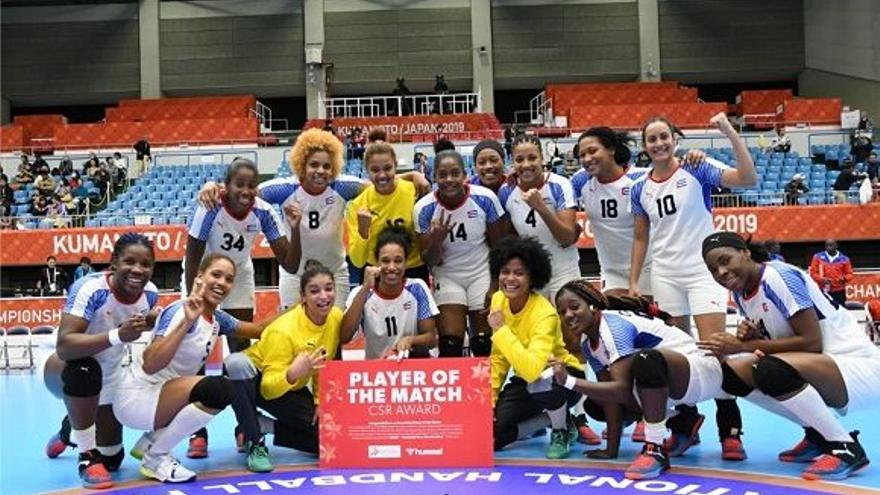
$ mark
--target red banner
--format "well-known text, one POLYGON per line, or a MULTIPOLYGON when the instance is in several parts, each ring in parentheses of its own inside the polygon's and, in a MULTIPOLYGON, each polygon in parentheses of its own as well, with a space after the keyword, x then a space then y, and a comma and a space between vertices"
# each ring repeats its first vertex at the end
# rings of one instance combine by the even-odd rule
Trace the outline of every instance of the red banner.
POLYGON ((320 468, 489 467, 493 465, 492 413, 489 364, 486 358, 445 358, 435 359, 374 360, 360 361, 331 361, 320 371, 320 468))

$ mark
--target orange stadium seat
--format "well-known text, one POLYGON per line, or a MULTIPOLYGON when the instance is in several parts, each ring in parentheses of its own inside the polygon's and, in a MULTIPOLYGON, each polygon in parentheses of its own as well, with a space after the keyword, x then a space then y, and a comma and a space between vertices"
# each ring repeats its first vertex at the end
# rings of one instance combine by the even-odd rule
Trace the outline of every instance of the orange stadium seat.
POLYGON ((717 113, 726 111, 726 103, 694 103, 597 105, 573 107, 569 113, 569 127, 580 129, 597 126, 608 126, 613 128, 626 129, 639 128, 647 119, 657 116, 663 116, 667 118, 677 126, 683 128, 706 128, 711 117, 717 113))
POLYGON ((20 125, 7 125, 0 128, 0 151, 13 151, 22 150, 25 146, 25 135, 24 128, 20 125))
POLYGON ((842 106, 841 98, 798 98, 785 101, 779 110, 777 110, 777 121, 785 123, 787 125, 807 124, 816 125, 839 125, 842 106))

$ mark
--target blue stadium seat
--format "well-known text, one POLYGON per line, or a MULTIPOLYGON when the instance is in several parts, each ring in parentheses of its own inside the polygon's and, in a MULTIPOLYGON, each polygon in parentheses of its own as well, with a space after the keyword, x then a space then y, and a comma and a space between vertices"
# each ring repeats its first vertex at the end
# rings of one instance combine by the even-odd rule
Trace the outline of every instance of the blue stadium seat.
POLYGON ((826 186, 826 182, 824 178, 820 179, 811 179, 809 183, 809 187, 813 190, 824 190, 826 186))
POLYGON ((762 190, 767 191, 774 191, 779 190, 779 183, 774 181, 764 181, 761 185, 762 190))

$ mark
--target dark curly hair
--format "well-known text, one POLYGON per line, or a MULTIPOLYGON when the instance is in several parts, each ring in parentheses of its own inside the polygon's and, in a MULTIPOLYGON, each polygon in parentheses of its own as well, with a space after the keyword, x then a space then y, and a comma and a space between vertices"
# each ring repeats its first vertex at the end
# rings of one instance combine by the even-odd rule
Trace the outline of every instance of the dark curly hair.
POLYGON ((376 245, 374 249, 374 256, 378 259, 381 248, 388 244, 395 244, 401 246, 404 251, 404 256, 407 258, 412 248, 412 242, 406 229, 401 226, 394 225, 387 227, 378 234, 376 245))
POLYGON ((630 311, 645 316, 659 318, 667 323, 673 316, 661 310, 654 302, 645 297, 638 298, 626 296, 609 296, 602 293, 587 279, 575 279, 564 284, 556 294, 556 302, 558 307, 559 298, 563 291, 568 291, 582 299, 595 309, 603 310, 607 309, 611 310, 630 311))
MULTIPOLYGON (((601 144, 605 148, 612 152, 618 165, 625 166, 633 156, 629 145, 633 143, 633 139, 625 132, 619 133, 608 127, 594 127, 587 130, 580 135, 577 140, 578 145, 585 137, 595 137, 601 144)), ((580 159, 575 153, 575 159, 580 159)))
POLYGON ((549 252, 533 237, 527 237, 507 236, 499 241, 491 250, 489 257, 490 271, 492 279, 497 279, 503 266, 512 259, 516 258, 521 260, 529 274, 530 284, 530 290, 541 290, 548 284, 552 276, 552 268, 549 252))
POLYGON ((131 245, 141 245, 147 248, 150 252, 151 257, 155 259, 154 249, 154 245, 152 241, 144 235, 134 232, 128 232, 121 235, 116 241, 114 245, 111 257, 111 260, 115 260, 119 258, 127 247, 131 245))

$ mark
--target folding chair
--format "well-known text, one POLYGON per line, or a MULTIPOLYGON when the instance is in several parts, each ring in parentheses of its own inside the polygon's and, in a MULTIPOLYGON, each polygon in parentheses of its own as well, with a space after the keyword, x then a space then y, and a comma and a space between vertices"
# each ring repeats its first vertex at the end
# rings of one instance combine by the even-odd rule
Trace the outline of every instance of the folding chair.
POLYGON ((4 341, 6 370, 17 369, 30 369, 34 367, 31 334, 29 327, 23 326, 16 326, 6 330, 4 341), (17 354, 17 350, 21 350, 21 354, 17 354))

